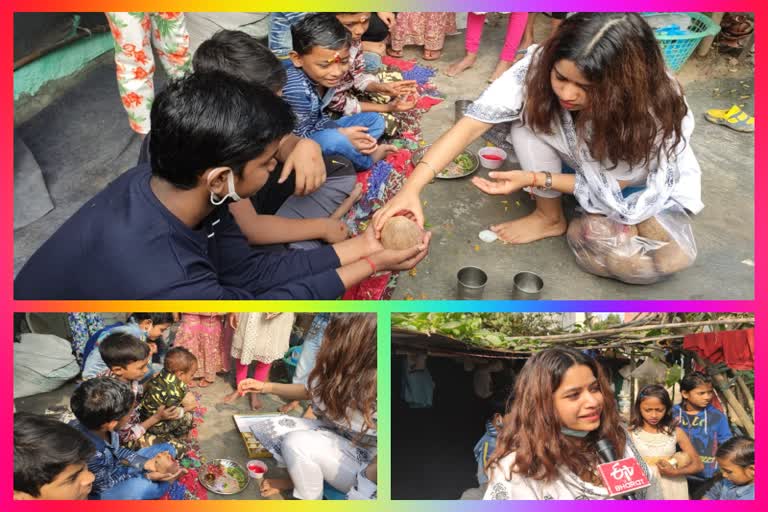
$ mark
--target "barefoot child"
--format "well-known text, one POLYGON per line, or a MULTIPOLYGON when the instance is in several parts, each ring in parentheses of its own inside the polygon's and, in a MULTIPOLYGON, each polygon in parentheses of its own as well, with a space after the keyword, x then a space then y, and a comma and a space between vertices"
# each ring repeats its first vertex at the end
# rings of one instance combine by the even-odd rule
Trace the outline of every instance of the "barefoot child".
POLYGON ((158 423, 176 417, 178 411, 171 407, 167 408, 163 407, 142 418, 139 413, 139 407, 143 394, 143 387, 140 382, 148 372, 148 366, 151 357, 148 344, 131 335, 123 333, 115 333, 108 336, 102 343, 99 349, 103 360, 108 369, 97 376, 102 377, 111 377, 129 385, 134 395, 134 405, 130 412, 130 419, 118 432, 121 445, 131 449, 138 449, 154 443, 145 437, 146 432, 158 423))
POLYGON ((754 440, 743 437, 734 437, 719 447, 716 454, 717 461, 724 479, 716 483, 705 495, 702 499, 709 500, 753 500, 755 496, 754 489, 755 462, 754 457, 754 440))
POLYGON ((708 485, 718 470, 716 455, 718 448, 733 436, 729 426, 727 417, 719 410, 712 405, 714 394, 711 378, 700 372, 691 372, 684 377, 680 383, 680 388, 683 401, 680 405, 675 405, 672 409, 672 415, 678 422, 678 426, 685 431, 704 464, 704 470, 694 475, 688 475, 689 493, 692 499, 698 499, 700 495, 700 490, 708 485))
POLYGON ((348 30, 352 36, 350 47, 350 65, 348 70, 335 88, 335 95, 328 106, 329 110, 344 115, 352 115, 362 112, 379 112, 383 113, 402 112, 414 108, 418 100, 415 80, 407 80, 388 82, 382 82, 374 75, 366 72, 362 38, 369 27, 373 12, 335 12, 336 19, 348 30), (378 103, 358 100, 357 95, 362 93, 379 94, 390 97, 390 101, 386 103, 378 103))
POLYGON ((13 500, 87 500, 94 481, 94 474, 87 468, 87 462, 95 452, 92 443, 76 429, 57 420, 48 417, 18 412, 14 417, 13 443, 14 448, 13 471, 13 500))
POLYGON ((641 389, 634 406, 630 423, 630 431, 638 451, 651 468, 659 474, 659 487, 660 495, 655 499, 674 500, 688 500, 688 489, 685 475, 695 474, 704 469, 704 465, 687 435, 681 428, 675 426, 676 421, 672 413, 672 403, 668 393, 661 385, 649 385, 641 389), (677 451, 678 445, 689 461, 687 465, 682 465, 674 457, 677 451), (671 463, 670 459, 675 460, 675 464, 671 463))
POLYGON ((324 154, 339 154, 349 159, 359 171, 367 169, 397 148, 390 145, 379 145, 377 141, 384 132, 385 122, 382 116, 373 112, 364 112, 334 120, 322 111, 329 105, 350 65, 350 48, 352 36, 332 14, 319 13, 308 15, 292 27, 293 50, 289 53, 293 66, 287 68, 287 83, 283 90, 283 97, 291 106, 298 122, 293 134, 313 139, 321 146, 324 154))
POLYGON ((152 500, 161 498, 167 491, 171 482, 175 481, 183 472, 175 460, 175 450, 170 444, 161 444, 133 451, 121 446, 117 433, 130 419, 130 412, 134 404, 134 395, 128 385, 113 378, 100 377, 83 382, 74 392, 71 398, 70 406, 77 419, 72 424, 93 444, 96 453, 88 461, 88 469, 96 476, 90 495, 93 499, 110 500, 152 500))
POLYGON ((636 225, 675 205, 697 214, 702 208, 699 166, 690 144, 695 117, 686 104, 679 83, 668 74, 653 31, 637 13, 579 13, 568 19, 542 47, 530 47, 526 56, 498 79, 468 109, 464 117, 432 145, 400 192, 374 215, 374 227, 379 233, 387 219, 404 209, 412 211, 421 226, 424 220, 419 192, 449 163, 472 142, 499 123, 513 122, 508 136, 523 170, 490 173, 491 180, 473 177, 473 184, 485 194, 510 194, 526 187, 536 198, 536 210, 526 217, 496 225, 491 228, 504 242, 520 244, 565 234, 567 226, 561 203, 561 194, 573 194, 585 212, 602 215, 625 225, 636 225), (563 174, 563 161, 577 173, 563 174))
POLYGON ((189 392, 188 387, 197 369, 198 363, 194 355, 185 348, 175 347, 170 349, 166 357, 163 370, 148 383, 139 408, 141 418, 149 418, 158 414, 158 411, 172 411, 174 416, 165 418, 148 429, 149 433, 155 435, 159 441, 170 442, 185 439, 194 426, 194 419, 191 411, 197 407, 197 402, 194 396, 189 392))

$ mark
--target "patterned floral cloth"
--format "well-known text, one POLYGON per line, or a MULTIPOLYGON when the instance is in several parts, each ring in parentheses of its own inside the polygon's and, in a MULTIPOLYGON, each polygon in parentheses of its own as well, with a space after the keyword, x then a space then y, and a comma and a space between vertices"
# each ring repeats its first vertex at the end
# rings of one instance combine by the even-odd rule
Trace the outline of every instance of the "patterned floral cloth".
POLYGON ((391 32, 391 48, 396 51, 401 51, 405 45, 413 45, 424 46, 424 50, 437 51, 443 48, 445 36, 456 32, 456 17, 454 12, 401 12, 397 16, 395 25, 391 32))
POLYGON ((82 363, 82 354, 86 344, 90 337, 104 327, 104 322, 100 313, 68 313, 67 318, 73 340, 72 343, 74 353, 79 363, 82 363))
POLYGON ((222 342, 223 326, 221 313, 184 313, 182 316, 181 325, 175 339, 175 346, 186 348, 195 355, 198 361, 198 369, 194 377, 203 378, 209 382, 213 382, 217 372, 222 370, 220 342, 222 342))
POLYGON ((115 43, 115 57, 118 87, 122 103, 127 112, 131 128, 138 133, 147 134, 150 129, 150 111, 154 96, 153 76, 155 69, 153 54, 153 46, 166 72, 173 78, 180 78, 191 70, 191 55, 189 51, 189 37, 182 12, 106 12, 107 17, 115 43))

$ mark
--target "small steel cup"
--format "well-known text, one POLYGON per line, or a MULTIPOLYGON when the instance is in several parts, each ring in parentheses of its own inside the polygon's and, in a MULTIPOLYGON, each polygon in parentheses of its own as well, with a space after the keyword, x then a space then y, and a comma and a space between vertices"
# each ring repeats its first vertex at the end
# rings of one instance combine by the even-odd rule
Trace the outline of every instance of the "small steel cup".
POLYGON ((542 290, 544 285, 543 279, 538 275, 532 272, 525 271, 515 274, 513 281, 513 298, 516 300, 536 300, 540 299, 542 290))
POLYGON ((465 112, 467 108, 473 101, 467 100, 456 100, 455 103, 455 122, 457 122, 463 117, 465 112))
POLYGON ((486 273, 482 269, 475 267, 463 267, 457 274, 457 290, 459 299, 468 300, 478 300, 482 298, 488 278, 486 273))

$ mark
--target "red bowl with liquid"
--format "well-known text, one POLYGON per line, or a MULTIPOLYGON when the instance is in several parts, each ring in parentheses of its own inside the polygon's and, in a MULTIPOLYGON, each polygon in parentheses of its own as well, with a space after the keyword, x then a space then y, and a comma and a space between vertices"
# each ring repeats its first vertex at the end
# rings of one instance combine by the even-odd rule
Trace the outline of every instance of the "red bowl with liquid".
POLYGON ((479 150, 478 153, 481 164, 484 168, 494 170, 500 168, 504 163, 507 157, 507 153, 502 149, 495 147, 486 147, 479 150))

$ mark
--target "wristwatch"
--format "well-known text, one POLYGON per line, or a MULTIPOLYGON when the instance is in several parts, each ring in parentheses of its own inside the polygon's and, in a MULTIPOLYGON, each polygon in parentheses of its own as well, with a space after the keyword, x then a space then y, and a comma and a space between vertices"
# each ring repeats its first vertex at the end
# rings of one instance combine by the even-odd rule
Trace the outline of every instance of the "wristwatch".
POLYGON ((546 177, 545 183, 543 187, 540 187, 544 190, 551 190, 552 188, 552 173, 550 172, 545 171, 544 173, 546 177))

